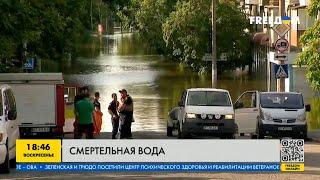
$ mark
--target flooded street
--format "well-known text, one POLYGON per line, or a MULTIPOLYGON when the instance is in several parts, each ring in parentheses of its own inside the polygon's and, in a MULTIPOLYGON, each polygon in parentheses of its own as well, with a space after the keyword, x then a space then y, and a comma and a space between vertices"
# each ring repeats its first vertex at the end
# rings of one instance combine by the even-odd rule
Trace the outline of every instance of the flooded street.
MULTIPOLYGON (((84 47, 79 58, 71 62, 67 66, 62 68, 64 74, 65 83, 70 84, 89 85, 92 93, 98 91, 100 92, 103 117, 103 132, 111 132, 111 126, 110 117, 107 110, 109 102, 111 101, 111 94, 115 92, 118 93, 119 89, 125 88, 134 100, 134 113, 135 123, 133 123, 133 131, 157 131, 166 129, 166 120, 168 112, 172 107, 176 106, 182 93, 186 88, 201 87, 211 87, 211 77, 208 75, 204 76, 200 76, 195 72, 190 71, 160 55, 157 55, 144 44, 140 42, 130 34, 124 35, 118 35, 103 37, 93 37, 92 43, 84 47)), ((224 74, 218 78, 218 87, 229 90, 231 94, 233 101, 243 92, 249 90, 267 90, 266 75, 259 72, 248 76, 235 78, 231 73, 224 74)), ((313 94, 309 87, 301 87, 307 101, 312 101, 313 94)))

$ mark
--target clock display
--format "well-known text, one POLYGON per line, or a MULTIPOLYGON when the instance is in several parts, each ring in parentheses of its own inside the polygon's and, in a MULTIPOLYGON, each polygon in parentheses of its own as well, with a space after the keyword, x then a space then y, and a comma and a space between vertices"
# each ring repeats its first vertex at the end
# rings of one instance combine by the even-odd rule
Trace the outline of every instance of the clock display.
POLYGON ((35 144, 27 144, 28 150, 50 150, 50 144, 39 144, 41 145, 35 144))

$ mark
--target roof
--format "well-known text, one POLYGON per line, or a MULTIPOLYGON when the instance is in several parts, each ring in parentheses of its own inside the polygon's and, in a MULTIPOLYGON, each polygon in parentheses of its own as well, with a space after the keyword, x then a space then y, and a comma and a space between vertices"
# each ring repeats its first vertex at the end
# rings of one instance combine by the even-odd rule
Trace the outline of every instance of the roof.
POLYGON ((273 91, 269 92, 260 92, 263 94, 302 94, 299 92, 280 92, 273 91))
POLYGON ((6 88, 10 88, 11 87, 6 84, 0 84, 0 89, 6 88))
POLYGON ((20 81, 63 81, 63 77, 62 73, 0 73, 0 82, 20 81))
POLYGON ((215 91, 224 92, 228 92, 228 90, 222 89, 208 88, 190 88, 186 90, 191 91, 215 91))

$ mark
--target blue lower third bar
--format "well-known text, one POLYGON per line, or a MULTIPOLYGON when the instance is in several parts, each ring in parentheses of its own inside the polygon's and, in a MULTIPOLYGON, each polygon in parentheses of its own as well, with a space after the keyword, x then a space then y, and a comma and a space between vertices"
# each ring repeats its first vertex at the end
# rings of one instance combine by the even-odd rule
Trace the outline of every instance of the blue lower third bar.
POLYGON ((30 171, 39 172, 50 171, 81 172, 91 171, 102 172, 280 172, 280 163, 70 163, 48 164, 17 164, 16 171, 30 171))

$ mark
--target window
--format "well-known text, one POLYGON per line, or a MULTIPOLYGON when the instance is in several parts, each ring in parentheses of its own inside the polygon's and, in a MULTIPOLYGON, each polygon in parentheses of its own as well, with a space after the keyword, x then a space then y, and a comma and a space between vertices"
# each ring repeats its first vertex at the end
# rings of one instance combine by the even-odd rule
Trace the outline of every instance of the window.
POLYGON ((185 105, 185 102, 187 91, 184 91, 181 97, 181 100, 180 100, 183 105, 185 105))
POLYGON ((312 17, 308 15, 307 9, 299 9, 298 12, 299 20, 300 24, 298 26, 298 30, 306 30, 313 26, 316 21, 316 17, 312 17))
POLYGON ((16 105, 14 97, 12 90, 7 90, 5 93, 7 97, 8 107, 9 105, 9 110, 15 110, 16 109, 16 105))
POLYGON ((261 103, 261 107, 266 108, 273 108, 292 109, 300 109, 304 108, 304 105, 302 96, 299 94, 294 94, 276 93, 262 93, 260 99, 261 103))
POLYGON ((231 106, 231 104, 229 96, 227 92, 209 91, 190 91, 188 95, 188 99, 187 104, 193 106, 231 106))
POLYGON ((238 102, 241 102, 243 105, 244 106, 240 108, 255 108, 256 106, 256 92, 247 92, 243 94, 240 98, 238 102))

